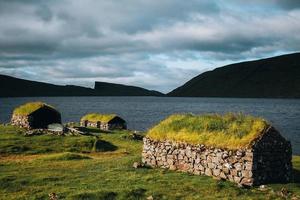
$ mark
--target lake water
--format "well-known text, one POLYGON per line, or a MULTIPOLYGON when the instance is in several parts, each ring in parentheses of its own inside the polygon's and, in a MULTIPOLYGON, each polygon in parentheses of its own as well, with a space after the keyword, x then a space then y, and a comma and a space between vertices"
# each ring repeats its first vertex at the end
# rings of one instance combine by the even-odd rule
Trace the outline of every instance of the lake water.
POLYGON ((85 114, 91 112, 116 113, 122 117, 127 121, 129 129, 138 130, 146 130, 169 115, 175 113, 193 113, 197 114, 204 113, 214 113, 241 112, 266 118, 269 121, 288 139, 292 142, 294 154, 300 154, 300 100, 266 99, 251 99, 229 98, 186 98, 164 97, 29 97, 27 98, 0 98, 0 122, 9 122, 13 109, 19 105, 29 101, 43 101, 54 106, 61 111, 64 122, 77 121, 85 114))

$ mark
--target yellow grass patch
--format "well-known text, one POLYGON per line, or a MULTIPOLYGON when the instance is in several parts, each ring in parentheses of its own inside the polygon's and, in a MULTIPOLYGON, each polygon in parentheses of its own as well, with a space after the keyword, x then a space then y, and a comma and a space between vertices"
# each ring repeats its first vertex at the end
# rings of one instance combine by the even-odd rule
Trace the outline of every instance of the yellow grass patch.
POLYGON ((93 122, 98 122, 96 121, 104 122, 108 122, 113 119, 113 118, 117 116, 116 114, 105 114, 95 113, 91 113, 89 114, 88 114, 82 117, 81 119, 82 121, 87 120, 93 122))
POLYGON ((264 119, 255 117, 249 115, 228 113, 224 115, 214 114, 197 115, 189 114, 176 114, 170 116, 149 130, 147 134, 148 137, 157 140, 168 140, 180 142, 185 142, 193 144, 203 144, 207 146, 212 146, 229 149, 235 149, 247 147, 251 144, 251 142, 260 136, 269 125, 264 119))
POLYGON ((54 109, 53 107, 45 103, 41 102, 30 102, 25 104, 24 104, 16 108, 13 112, 14 115, 28 115, 42 107, 46 106, 50 107, 54 109))

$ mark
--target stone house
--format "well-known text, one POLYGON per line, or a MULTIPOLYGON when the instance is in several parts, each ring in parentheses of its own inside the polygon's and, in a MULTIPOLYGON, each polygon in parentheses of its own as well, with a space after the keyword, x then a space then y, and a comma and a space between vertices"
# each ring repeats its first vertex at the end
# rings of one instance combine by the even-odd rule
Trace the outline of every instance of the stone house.
POLYGON ((93 127, 98 128, 102 130, 106 130, 123 129, 127 129, 127 125, 125 120, 115 114, 105 114, 95 113, 91 113, 86 115, 81 118, 80 125, 84 127, 93 127))
POLYGON ((53 107, 49 105, 42 102, 31 102, 20 106, 14 110, 12 116, 11 120, 11 124, 17 126, 29 129, 46 129, 49 124, 57 123, 61 124, 61 114, 53 107))
POLYGON ((273 183, 287 182, 291 180, 292 174, 292 151, 290 142, 285 139, 274 127, 267 125, 255 138, 248 142, 248 145, 236 148, 225 148, 202 144, 193 144, 185 142, 175 141, 166 137, 163 139, 157 138, 148 133, 143 142, 142 162, 150 166, 182 171, 198 175, 203 175, 212 176, 217 178, 231 181, 241 185, 249 186, 273 183))

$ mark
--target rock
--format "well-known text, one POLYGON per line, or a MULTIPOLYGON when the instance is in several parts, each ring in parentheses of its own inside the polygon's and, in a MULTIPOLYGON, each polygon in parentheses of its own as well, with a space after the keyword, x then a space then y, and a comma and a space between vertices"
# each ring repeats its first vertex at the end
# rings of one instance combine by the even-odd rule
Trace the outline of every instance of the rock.
POLYGON ((251 178, 252 176, 252 171, 248 170, 243 170, 242 172, 242 176, 247 178, 251 178))
POLYGON ((176 170, 178 168, 174 165, 170 165, 169 169, 172 170, 176 170))
POLYGON ((215 176, 219 176, 221 171, 219 170, 221 169, 213 169, 213 175, 215 176))
POLYGON ((65 129, 63 125, 61 124, 56 123, 52 124, 49 124, 47 127, 48 130, 50 131, 59 132, 63 132, 65 129))
POLYGON ((243 156, 243 152, 242 151, 238 151, 237 150, 236 155, 240 157, 241 156, 243 156))
POLYGON ((253 179, 251 178, 242 178, 242 181, 241 179, 240 184, 248 186, 252 186, 253 184, 253 179))
POLYGON ((265 185, 260 185, 259 188, 260 191, 264 191, 268 190, 268 187, 265 185))
POLYGON ((55 193, 50 193, 49 195, 48 193, 49 200, 58 200, 59 199, 57 194, 55 193))
POLYGON ((143 164, 139 162, 134 162, 133 164, 133 168, 137 168, 135 169, 140 168, 144 167, 144 164, 143 164))
POLYGON ((224 172, 221 172, 220 174, 220 178, 225 180, 226 178, 227 180, 227 177, 224 172))
POLYGON ((209 163, 207 164, 208 168, 213 169, 214 169, 216 165, 213 163, 209 163))
POLYGON ((139 140, 143 140, 143 135, 135 133, 131 133, 129 136, 129 139, 141 141, 139 140))
POLYGON ((232 169, 232 165, 228 163, 225 163, 224 166, 229 169, 232 169))
POLYGON ((212 176, 212 173, 211 169, 207 168, 205 170, 205 175, 210 176, 212 176))
POLYGON ((234 168, 237 170, 242 170, 242 165, 240 163, 236 163, 235 165, 234 163, 234 168))
POLYGON ((236 176, 235 175, 234 180, 236 183, 240 183, 241 179, 242 178, 236 176))
POLYGON ((154 200, 153 196, 151 195, 147 197, 146 200, 154 200))
POLYGON ((289 194, 289 191, 285 188, 281 188, 280 195, 282 197, 287 198, 289 194))

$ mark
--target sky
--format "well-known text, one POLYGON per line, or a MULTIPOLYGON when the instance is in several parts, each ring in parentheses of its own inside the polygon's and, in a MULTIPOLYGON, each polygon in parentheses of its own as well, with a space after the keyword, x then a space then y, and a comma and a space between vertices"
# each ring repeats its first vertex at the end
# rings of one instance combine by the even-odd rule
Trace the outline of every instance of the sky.
POLYGON ((231 63, 268 57, 300 51, 300 0, 254 0, 250 1, 234 0, 124 0, 0 0, 0 73, 26 79, 63 85, 70 84, 93 87, 95 81, 100 81, 133 85, 163 92, 168 92, 183 84, 192 78, 206 71, 231 63))

